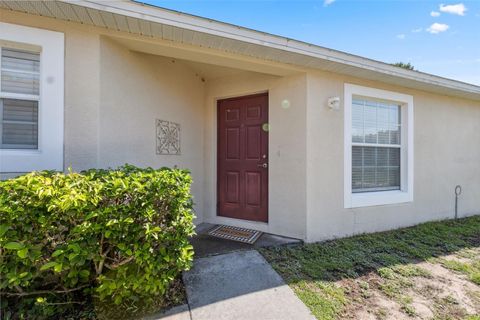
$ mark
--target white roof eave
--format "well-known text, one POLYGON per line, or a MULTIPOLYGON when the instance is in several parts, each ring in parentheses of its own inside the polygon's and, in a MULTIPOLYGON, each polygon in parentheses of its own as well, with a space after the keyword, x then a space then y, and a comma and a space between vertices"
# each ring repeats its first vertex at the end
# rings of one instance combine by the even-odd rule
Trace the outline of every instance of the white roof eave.
POLYGON ((417 71, 408 70, 396 67, 389 64, 327 48, 279 36, 209 19, 162 8, 134 1, 119 1, 77 0, 61 0, 65 2, 71 2, 114 13, 151 21, 227 38, 302 55, 366 70, 377 72, 382 74, 451 89, 468 93, 470 97, 478 95, 477 99, 480 100, 480 86, 441 77, 417 71))
POLYGON ((227 51, 234 54, 245 54, 246 49, 253 49, 255 53, 253 57, 276 62, 352 75, 356 77, 385 82, 442 94, 462 97, 480 101, 480 86, 474 85, 425 73, 403 69, 378 61, 287 38, 253 30, 217 21, 132 1, 71 0, 61 0, 56 2, 59 8, 55 8, 55 3, 46 1, 39 8, 39 2, 31 1, 18 2, 0 0, 0 7, 6 7, 14 10, 32 13, 48 8, 49 16, 66 20, 96 25, 94 19, 88 14, 94 11, 120 17, 126 17, 127 22, 122 31, 138 33, 138 27, 143 23, 150 23, 159 26, 165 26, 177 28, 198 34, 201 40, 206 35, 204 47, 215 49, 220 49, 215 47, 216 43, 221 43, 223 38, 237 43, 236 48, 227 51), (78 12, 79 5, 89 11, 83 15, 78 12), (131 29, 128 22, 133 20, 137 21, 135 26, 136 30, 131 29), (212 46, 212 37, 217 39, 212 46))

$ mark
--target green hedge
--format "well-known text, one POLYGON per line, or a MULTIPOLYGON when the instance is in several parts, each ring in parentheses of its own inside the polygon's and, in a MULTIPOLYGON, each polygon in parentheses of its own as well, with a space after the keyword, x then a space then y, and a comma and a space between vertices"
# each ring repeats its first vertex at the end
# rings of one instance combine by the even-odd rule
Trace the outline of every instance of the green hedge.
POLYGON ((191 266, 193 250, 187 238, 194 233, 192 202, 190 191, 191 177, 187 171, 175 169, 142 169, 127 165, 115 170, 91 170, 80 173, 35 172, 13 179, 0 182, 0 286, 2 309, 21 317, 58 314, 63 306, 93 297, 100 299, 110 298, 117 304, 123 301, 148 300, 164 294, 170 284, 181 272, 191 266))

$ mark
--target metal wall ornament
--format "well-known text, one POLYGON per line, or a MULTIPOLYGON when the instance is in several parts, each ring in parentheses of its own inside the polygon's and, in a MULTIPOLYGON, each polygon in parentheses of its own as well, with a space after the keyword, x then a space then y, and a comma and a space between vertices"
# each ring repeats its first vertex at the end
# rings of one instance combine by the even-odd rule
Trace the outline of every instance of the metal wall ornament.
POLYGON ((180 140, 180 134, 181 130, 180 128, 180 124, 168 121, 156 119, 156 153, 159 155, 181 155, 180 140))

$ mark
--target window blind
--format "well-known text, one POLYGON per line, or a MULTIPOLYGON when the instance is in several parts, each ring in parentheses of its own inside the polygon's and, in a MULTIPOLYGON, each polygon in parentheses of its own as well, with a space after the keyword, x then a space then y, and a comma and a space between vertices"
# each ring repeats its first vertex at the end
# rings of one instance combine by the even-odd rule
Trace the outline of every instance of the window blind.
POLYGON ((394 190, 400 190, 401 124, 401 106, 391 103, 372 101, 364 99, 354 99, 352 103, 352 193, 364 192, 394 190))
POLYGON ((1 75, 1 91, 4 92, 25 94, 38 95, 39 93, 39 76, 40 58, 38 53, 32 53, 9 49, 3 48, 2 51, 2 59, 1 64, 2 68, 1 75))
POLYGON ((0 106, 2 122, 1 126, 2 128, 2 148, 21 149, 34 149, 38 148, 38 102, 36 101, 5 99, 0 100, 0 106))
POLYGON ((0 98, 0 148, 5 149, 38 149, 38 104, 40 84, 39 85, 40 71, 40 54, 4 48, 3 48, 1 49, 0 98), (21 99, 4 98, 16 93, 21 99))

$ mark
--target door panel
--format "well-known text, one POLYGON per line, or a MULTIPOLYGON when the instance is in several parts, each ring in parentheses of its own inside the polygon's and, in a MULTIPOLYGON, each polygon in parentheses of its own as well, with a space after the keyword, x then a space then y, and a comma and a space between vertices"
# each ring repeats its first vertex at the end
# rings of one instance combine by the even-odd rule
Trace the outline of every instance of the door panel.
POLYGON ((226 195, 225 199, 227 203, 239 205, 239 201, 240 197, 239 191, 240 187, 239 186, 240 174, 237 172, 227 172, 226 175, 226 185, 225 183, 226 189, 226 195))
POLYGON ((256 125, 254 126, 250 126, 246 127, 246 155, 245 155, 247 160, 255 160, 260 161, 262 156, 261 153, 261 138, 262 132, 261 126, 256 125))
POLYGON ((226 160, 240 160, 240 128, 236 127, 232 127, 234 128, 227 128, 226 131, 226 160))
POLYGON ((268 222, 268 129, 268 93, 222 100, 218 100, 218 110, 217 183, 217 215, 222 216, 248 220, 268 222))
POLYGON ((262 175, 257 172, 247 172, 245 173, 246 181, 246 205, 259 207, 261 205, 261 201, 260 197, 261 193, 261 176, 262 175))

